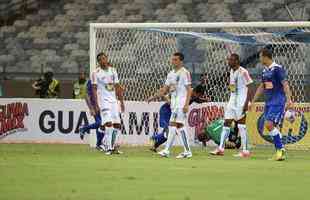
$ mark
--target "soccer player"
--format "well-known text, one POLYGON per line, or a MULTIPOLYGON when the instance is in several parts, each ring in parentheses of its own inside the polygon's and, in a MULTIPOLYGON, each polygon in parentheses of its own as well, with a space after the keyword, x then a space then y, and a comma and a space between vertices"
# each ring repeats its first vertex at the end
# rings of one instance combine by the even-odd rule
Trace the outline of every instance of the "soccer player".
POLYGON ((101 118, 101 128, 105 130, 107 149, 106 155, 110 155, 113 153, 122 153, 115 149, 115 145, 118 135, 120 134, 121 128, 120 114, 118 100, 120 103, 121 112, 124 112, 123 90, 119 82, 118 76, 115 68, 114 68, 109 64, 107 55, 101 52, 97 55, 97 59, 99 66, 96 70, 91 77, 93 91, 95 98, 95 108, 96 112, 100 112, 101 118))
POLYGON ((230 73, 230 80, 229 84, 230 92, 230 98, 228 103, 225 109, 224 118, 224 126, 222 130, 219 147, 210 153, 212 155, 224 155, 224 149, 226 140, 229 136, 231 124, 233 121, 237 122, 237 126, 241 137, 242 151, 238 152, 240 153, 234 156, 239 157, 249 157, 250 155, 247 144, 246 114, 247 108, 248 108, 249 94, 248 86, 253 82, 247 70, 240 66, 240 60, 238 54, 233 53, 229 56, 228 60, 228 64, 231 68, 230 73))
POLYGON ((276 153, 272 159, 278 161, 285 160, 285 151, 284 146, 281 140, 281 134, 278 126, 281 122, 284 114, 286 103, 289 109, 292 105, 291 94, 289 86, 285 69, 280 65, 276 63, 272 60, 272 54, 270 50, 265 48, 260 51, 260 61, 265 67, 262 73, 262 82, 257 89, 252 101, 255 102, 262 93, 264 93, 265 99, 265 104, 263 116, 265 120, 265 125, 270 134, 273 138, 274 146, 275 144, 276 153))
POLYGON ((178 52, 173 54, 171 61, 174 69, 168 74, 165 84, 155 95, 151 97, 147 100, 150 101, 159 97, 162 97, 168 93, 170 93, 171 97, 171 102, 170 104, 172 113, 170 119, 169 128, 168 126, 169 132, 165 149, 158 153, 163 157, 169 157, 170 149, 173 144, 176 135, 179 135, 184 147, 184 152, 180 153, 176 158, 188 158, 192 157, 191 150, 188 141, 186 128, 184 127, 186 118, 186 114, 189 110, 189 104, 192 91, 191 86, 191 76, 189 71, 185 69, 183 65, 184 55, 178 52))
MULTIPOLYGON (((161 106, 159 112, 159 124, 162 129, 158 134, 154 134, 151 138, 154 144, 150 150, 156 152, 158 147, 167 141, 168 132, 168 128, 171 115, 170 100, 168 97, 165 97, 166 103, 161 106)), ((205 89, 206 88, 201 85, 197 85, 194 89, 192 93, 189 105, 190 105, 195 102, 196 103, 201 103, 208 102, 209 97, 205 97, 205 89)))
POLYGON ((104 133, 101 129, 100 131, 101 119, 100 113, 95 111, 95 102, 92 87, 91 81, 89 80, 88 80, 86 85, 87 87, 87 93, 85 99, 87 105, 89 109, 90 113, 94 118, 96 122, 85 126, 83 126, 79 129, 80 133, 80 137, 83 141, 86 132, 90 130, 91 129, 96 129, 96 135, 97 139, 96 144, 96 149, 100 151, 105 151, 106 149, 104 145, 102 145, 102 141, 104 137, 104 133))

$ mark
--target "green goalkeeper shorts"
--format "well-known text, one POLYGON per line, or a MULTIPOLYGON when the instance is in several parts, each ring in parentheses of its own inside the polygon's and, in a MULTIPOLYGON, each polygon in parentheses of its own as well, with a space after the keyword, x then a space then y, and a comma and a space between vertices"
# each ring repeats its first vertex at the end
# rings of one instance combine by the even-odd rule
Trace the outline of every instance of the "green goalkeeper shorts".
POLYGON ((220 143, 221 133, 224 125, 224 121, 223 119, 219 119, 212 122, 204 129, 204 133, 207 137, 212 139, 215 143, 219 145, 220 143))

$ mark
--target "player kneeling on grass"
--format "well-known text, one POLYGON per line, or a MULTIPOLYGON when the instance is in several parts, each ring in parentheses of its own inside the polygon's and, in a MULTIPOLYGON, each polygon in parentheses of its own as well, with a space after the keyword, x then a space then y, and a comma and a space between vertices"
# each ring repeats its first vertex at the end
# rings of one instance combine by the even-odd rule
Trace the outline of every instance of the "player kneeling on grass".
POLYGON ((169 126, 168 128, 169 132, 165 149, 158 153, 163 157, 169 157, 170 149, 173 143, 177 134, 180 138, 184 147, 184 152, 180 153, 176 158, 188 158, 192 157, 191 149, 188 142, 188 138, 186 128, 184 127, 186 118, 186 114, 189 109, 189 104, 192 90, 191 87, 191 75, 183 66, 184 55, 181 53, 174 53, 171 62, 174 68, 168 75, 164 86, 160 89, 158 93, 148 99, 148 103, 154 99, 165 96, 168 93, 170 93, 171 99, 171 105, 170 103, 172 113, 171 114, 169 126))
MULTIPOLYGON (((263 116, 265 121, 265 125, 270 134, 273 138, 274 146, 275 144, 276 153, 272 159, 273 160, 280 161, 285 160, 286 154, 281 138, 282 136, 279 129, 280 124, 285 111, 285 107, 290 108, 292 107, 291 92, 289 86, 285 69, 280 65, 272 61, 272 54, 270 50, 266 49, 262 49, 260 53, 260 61, 265 67, 262 73, 262 82, 257 89, 254 97, 252 102, 255 102, 263 92, 265 96, 265 104, 263 116)), ((252 106, 250 105, 249 110, 252 106)))
POLYGON ((101 118, 100 113, 95 111, 95 102, 92 87, 91 81, 89 79, 87 82, 87 93, 85 99, 87 105, 89 109, 90 113, 94 118, 96 122, 85 126, 83 126, 79 129, 80 135, 80 137, 83 141, 86 132, 92 129, 96 129, 96 135, 97 139, 96 144, 96 149, 100 151, 106 151, 107 149, 105 145, 103 145, 104 132, 100 128, 101 122, 101 118))
MULTIPOLYGON (((157 135, 155 132, 151 138, 153 145, 151 149, 149 149, 157 153, 157 148, 161 145, 167 141, 169 123, 171 115, 170 100, 168 97, 165 97, 166 103, 165 103, 160 107, 159 114, 159 120, 160 128, 162 129, 157 135)), ((205 90, 201 85, 197 85, 199 86, 195 87, 192 93, 189 105, 190 105, 195 102, 196 103, 203 103, 209 101, 207 100, 209 99, 204 96, 205 90)))
POLYGON ((230 75, 230 86, 229 84, 230 92, 230 98, 225 110, 224 116, 225 120, 223 129, 221 135, 219 147, 215 150, 209 153, 212 155, 224 155, 225 140, 229 137, 230 129, 232 122, 236 120, 239 131, 241 137, 242 151, 238 154, 233 156, 240 157, 249 157, 250 153, 248 149, 248 145, 246 125, 246 113, 248 105, 249 97, 249 93, 248 86, 253 82, 247 70, 240 66, 240 60, 238 54, 231 54, 228 60, 228 64, 231 68, 230 75))
POLYGON ((108 57, 103 53, 99 53, 97 56, 97 60, 100 66, 92 73, 91 78, 93 91, 95 98, 95 108, 97 112, 100 112, 101 116, 101 128, 105 130, 106 140, 108 150, 105 154, 110 155, 113 153, 122 153, 116 147, 117 136, 120 134, 121 130, 120 112, 119 110, 118 99, 120 103, 121 112, 124 112, 123 89, 120 85, 116 69, 111 66, 108 61, 108 57))

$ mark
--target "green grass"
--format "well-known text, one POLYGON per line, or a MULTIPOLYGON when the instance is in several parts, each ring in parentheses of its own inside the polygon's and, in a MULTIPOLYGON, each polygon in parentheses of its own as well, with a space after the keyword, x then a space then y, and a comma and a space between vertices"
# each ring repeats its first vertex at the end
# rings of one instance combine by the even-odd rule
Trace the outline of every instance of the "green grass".
MULTIPOLYGON (((185 160, 177 160, 173 157, 169 158, 159 158, 159 156, 148 151, 146 147, 123 148, 124 154, 120 155, 107 156, 94 150, 89 149, 87 145, 62 145, 0 144, 0 200, 32 199, 45 200, 51 199, 55 200, 90 200, 94 199, 107 200, 192 200, 209 199, 222 200, 227 199, 232 200, 236 199, 241 200, 257 199, 262 200, 273 199, 290 200, 294 199, 299 200, 310 198, 310 152, 298 151, 288 151, 288 161, 283 162, 267 161, 273 153, 273 149, 255 150, 253 157, 249 159, 237 159, 231 156, 236 151, 227 151, 225 157, 210 157, 205 150, 198 148, 193 150, 193 158, 185 160)), ((177 148, 173 153, 179 152, 182 148, 177 148)))

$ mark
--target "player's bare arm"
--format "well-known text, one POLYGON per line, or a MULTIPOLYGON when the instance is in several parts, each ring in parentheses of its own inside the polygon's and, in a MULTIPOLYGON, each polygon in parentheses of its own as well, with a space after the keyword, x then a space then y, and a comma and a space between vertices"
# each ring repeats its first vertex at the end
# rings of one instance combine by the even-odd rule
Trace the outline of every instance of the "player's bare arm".
POLYGON ((115 85, 116 94, 117 98, 120 102, 121 110, 121 112, 124 112, 125 111, 124 100, 124 88, 121 84, 117 83, 115 85))
POLYGON ((246 112, 248 110, 249 104, 252 94, 252 90, 250 89, 253 84, 254 83, 251 83, 247 85, 247 95, 246 100, 243 107, 243 112, 246 112))
POLYGON ((287 80, 286 80, 282 82, 283 88, 286 96, 287 102, 286 108, 287 106, 287 108, 291 108, 293 103, 291 97, 291 91, 287 80))
POLYGON ((261 83, 256 90, 255 94, 251 102, 248 103, 248 110, 251 111, 253 103, 256 101, 257 101, 257 100, 263 92, 264 90, 264 85, 265 84, 261 83))
POLYGON ((157 92, 158 93, 156 93, 152 96, 150 96, 147 100, 148 103, 159 98, 163 97, 167 94, 169 90, 169 86, 165 85, 164 86, 160 88, 157 92))
POLYGON ((187 85, 186 88, 187 91, 186 100, 185 104, 183 108, 183 112, 186 113, 189 111, 189 104, 192 92, 192 88, 191 85, 187 85))

